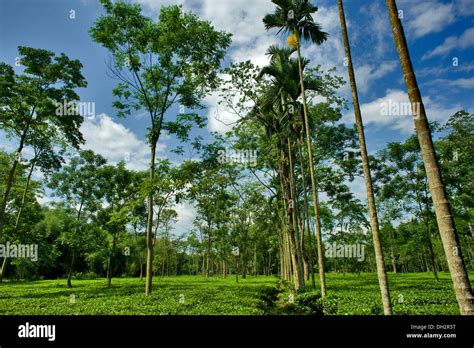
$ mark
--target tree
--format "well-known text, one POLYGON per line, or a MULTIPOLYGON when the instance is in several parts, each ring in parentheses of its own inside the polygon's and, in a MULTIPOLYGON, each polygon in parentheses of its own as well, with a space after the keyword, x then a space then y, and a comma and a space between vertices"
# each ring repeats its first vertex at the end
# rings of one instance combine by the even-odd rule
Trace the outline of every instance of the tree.
POLYGON ((411 61, 404 32, 395 0, 386 0, 390 20, 395 43, 398 53, 409 97, 412 107, 416 133, 419 141, 436 215, 438 226, 454 287, 461 314, 474 315, 474 298, 463 258, 453 217, 432 140, 430 127, 426 115, 421 95, 411 61))
POLYGON ((163 230, 162 241, 162 247, 163 255, 162 253, 161 274, 162 276, 166 274, 168 277, 170 274, 170 255, 173 249, 171 243, 171 239, 170 232, 173 226, 178 220, 178 215, 176 211, 172 209, 164 209, 161 215, 161 219, 160 224, 163 230), (166 272, 164 271, 166 267, 166 272))
MULTIPOLYGON (((101 0, 107 14, 98 18, 90 30, 92 38, 113 53, 114 64, 109 66, 111 74, 120 81, 113 93, 119 98, 113 105, 119 110, 119 116, 129 115, 132 109, 138 110, 143 109, 149 114, 151 123, 147 137, 151 152, 149 175, 149 181, 153 182, 156 174, 155 167, 156 147, 163 129, 171 134, 175 134, 182 140, 186 140, 193 123, 202 127, 204 122, 200 115, 181 110, 174 120, 165 121, 165 115, 176 101, 180 103, 181 108, 193 109, 201 107, 200 101, 211 89, 216 87, 219 79, 217 73, 226 50, 230 43, 230 35, 223 32, 215 31, 209 22, 203 21, 193 14, 183 12, 179 6, 162 7, 157 23, 142 15, 140 6, 119 1, 114 3, 110 0, 101 0)), ((147 277, 145 293, 150 294, 152 290, 153 236, 153 207, 154 191, 148 193, 147 250, 147 277)))
MULTIPOLYGON (((271 120, 276 127, 279 142, 277 146, 280 152, 279 171, 282 181, 283 194, 288 221, 288 233, 291 251, 291 255, 294 272, 295 288, 304 287, 303 267, 303 261, 301 253, 301 244, 298 239, 303 240, 297 233, 298 229, 303 231, 297 221, 299 218, 297 201, 294 158, 294 152, 295 142, 298 142, 301 128, 301 104, 297 101, 303 90, 298 86, 299 76, 299 63, 290 57, 293 52, 293 49, 283 49, 272 45, 267 52, 271 57, 270 64, 262 69, 259 76, 270 76, 273 82, 263 94, 259 107, 261 112, 268 114, 273 118, 281 120, 278 122, 271 120)), ((320 87, 320 81, 313 79, 304 79, 307 89, 316 90, 320 87)), ((305 59, 303 63, 304 67, 310 62, 305 59)))
POLYGON ((319 9, 308 0, 272 0, 277 6, 275 13, 266 15, 263 20, 266 29, 278 28, 278 34, 282 31, 293 35, 296 41, 296 46, 297 50, 301 93, 303 103, 304 123, 311 181, 314 213, 316 221, 316 233, 318 253, 318 259, 322 298, 324 299, 326 295, 326 285, 324 271, 324 260, 319 211, 318 195, 315 175, 312 163, 314 162, 311 146, 311 141, 306 98, 303 71, 303 64, 301 56, 301 40, 308 40, 319 45, 323 43, 327 38, 327 33, 322 31, 320 25, 314 22, 311 15, 319 9))
MULTIPOLYGON (((36 137, 30 140, 30 145, 33 149, 34 155, 28 162, 29 170, 26 182, 24 186, 22 198, 20 206, 17 212, 12 234, 13 236, 20 222, 24 208, 27 203, 28 192, 30 188, 30 183, 33 173, 36 168, 39 168, 46 178, 61 167, 62 162, 64 161, 63 156, 67 146, 67 140, 61 138, 61 134, 57 134, 57 128, 49 127, 34 136, 36 137)), ((0 282, 1 282, 8 266, 9 258, 4 258, 0 274, 0 282)))
MULTIPOLYGON (((12 186, 10 194, 10 203, 5 213, 5 228, 3 238, 10 241, 17 240, 22 241, 35 239, 26 232, 32 230, 37 220, 42 218, 38 203, 36 197, 41 191, 41 185, 32 179, 32 166, 28 163, 20 163, 17 169, 16 178, 15 182, 12 186), (22 221, 20 217, 25 214, 27 218, 22 221)), ((11 168, 10 165, 14 155, 10 155, 0 150, 0 177, 5 177, 11 168)), ((0 283, 6 275, 7 268, 11 259, 5 256, 2 263, 0 274, 0 283)), ((0 185, 0 189, 4 188, 4 180, 0 185)))
POLYGON ((45 50, 19 46, 20 60, 25 69, 23 75, 17 75, 11 66, 0 62, 0 126, 6 133, 8 138, 14 137, 19 139, 19 143, 14 160, 6 180, 7 184, 4 190, 0 204, 0 238, 4 227, 5 211, 9 201, 10 191, 14 182, 16 170, 21 159, 22 150, 46 132, 52 132, 61 136, 51 138, 51 141, 61 138, 77 149, 84 141, 79 129, 84 118, 76 112, 66 116, 59 112, 57 105, 66 102, 73 103, 80 99, 74 89, 82 87, 86 87, 87 83, 81 73, 82 64, 77 60, 71 60, 64 54, 57 56, 52 52, 45 50))
POLYGON ((383 186, 379 190, 379 197, 382 202, 389 200, 394 200, 398 202, 398 209, 403 209, 407 212, 413 214, 416 218, 421 220, 424 226, 423 233, 423 245, 427 247, 432 271, 437 282, 438 279, 437 268, 431 235, 432 233, 432 202, 420 152, 419 143, 415 136, 411 136, 403 143, 390 142, 385 149, 379 152, 378 160, 379 164, 376 173, 379 179, 383 181, 383 186))
POLYGON ((110 287, 112 278, 114 273, 114 263, 117 252, 117 247, 120 242, 120 237, 124 238, 127 233, 126 225, 128 221, 128 216, 122 211, 129 208, 129 202, 136 197, 138 189, 134 184, 134 180, 140 182, 139 175, 126 169, 125 164, 122 162, 115 166, 108 165, 103 167, 98 170, 96 175, 100 191, 99 195, 103 200, 103 207, 98 213, 98 219, 106 232, 107 231, 112 238, 108 252, 107 265, 107 276, 108 286, 110 287))
POLYGON ((385 315, 391 315, 392 313, 387 277, 384 263, 384 259, 381 239, 373 189, 371 173, 367 152, 363 123, 359 104, 357 88, 353 66, 345 18, 342 0, 338 0, 340 18, 343 40, 346 54, 349 78, 352 92, 355 119, 357 127, 363 169, 369 209, 370 221, 373 239, 379 284, 384 311, 385 315))
POLYGON ((53 174, 49 183, 48 187, 54 190, 54 195, 65 198, 68 206, 76 212, 76 225, 74 231, 69 231, 64 236, 64 243, 69 247, 70 255, 70 262, 68 272, 67 285, 71 287, 71 281, 74 268, 74 264, 76 259, 84 249, 88 237, 85 226, 87 219, 93 216, 100 208, 100 200, 101 196, 100 183, 98 173, 107 162, 104 158, 90 150, 80 150, 78 156, 71 158, 69 166, 64 166, 60 172, 53 174))

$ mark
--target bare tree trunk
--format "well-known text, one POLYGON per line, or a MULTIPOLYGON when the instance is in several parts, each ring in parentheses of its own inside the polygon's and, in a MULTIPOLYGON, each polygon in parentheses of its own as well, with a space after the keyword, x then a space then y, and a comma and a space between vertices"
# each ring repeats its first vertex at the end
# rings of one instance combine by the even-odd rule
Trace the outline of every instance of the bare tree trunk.
POLYGON ((295 236, 296 232, 294 228, 294 212, 293 212, 295 203, 290 185, 290 179, 288 169, 284 163, 285 156, 283 150, 281 150, 280 169, 280 173, 284 195, 288 202, 284 201, 287 218, 287 235, 288 237, 290 262, 292 267, 292 271, 294 286, 296 290, 304 286, 302 278, 302 271, 300 267, 300 261, 298 258, 298 244, 295 236))
POLYGON ((396 274, 397 273, 396 260, 394 248, 395 240, 394 231, 393 227, 390 227, 390 255, 392 266, 392 273, 396 274))
POLYGON ((300 226, 298 222, 299 215, 298 208, 298 200, 296 190, 296 182, 294 176, 293 155, 292 157, 293 148, 290 139, 287 139, 288 149, 289 168, 288 173, 289 185, 291 200, 293 204, 292 215, 293 229, 294 233, 292 237, 294 241, 295 256, 297 264, 295 268, 295 273, 298 272, 297 276, 299 276, 295 280, 298 284, 295 289, 305 288, 304 266, 302 250, 301 249, 300 234, 298 230, 300 226))
MULTIPOLYGON (((147 219, 146 240, 147 255, 146 266, 146 278, 145 293, 147 296, 151 294, 152 290, 153 273, 153 269, 154 249, 155 241, 153 231, 153 189, 154 188, 150 187, 150 192, 148 196, 148 215, 147 219)), ((152 138, 150 169, 149 175, 150 185, 152 185, 154 180, 155 174, 156 141, 152 138)))
POLYGON ((239 281, 240 264, 240 252, 237 256, 236 254, 236 270, 235 274, 236 278, 236 283, 240 282, 239 281))
POLYGON ((384 258, 380 234, 377 214, 372 184, 371 173, 368 158, 363 123, 361 115, 355 78, 352 62, 350 49, 345 19, 342 0, 338 0, 340 19, 346 55, 348 62, 348 69, 354 107, 354 112, 357 128, 361 154, 366 189, 370 216, 370 221, 373 239, 378 278, 382 301, 385 315, 391 315, 392 311, 388 284, 384 262, 384 258))
POLYGON ((298 40, 297 47, 298 60, 300 80, 300 84, 302 92, 303 103, 304 119, 306 137, 308 154, 308 166, 310 169, 311 184, 312 190, 314 212, 316 224, 316 236, 318 255, 318 266, 320 278, 321 295, 323 300, 326 298, 326 285, 324 265, 324 259, 323 246, 321 232, 321 224, 319 210, 319 202, 318 193, 314 170, 314 163, 311 145, 311 139, 306 99, 302 64, 301 59, 301 52, 300 41, 298 33, 295 33, 298 40))
POLYGON ((115 252, 116 244, 116 233, 114 233, 112 246, 111 253, 109 256, 108 263, 107 277, 108 281, 108 287, 110 287, 113 273, 113 257, 115 252))
POLYGON ((9 259, 10 258, 6 257, 3 259, 2 266, 0 272, 0 283, 2 282, 6 274, 6 270, 9 264, 9 259))
POLYGON ((307 185, 306 177, 304 168, 305 164, 303 151, 302 144, 304 140, 302 134, 300 144, 301 166, 301 171, 303 188, 304 202, 304 214, 308 237, 309 263, 311 281, 313 289, 316 289, 316 286, 314 272, 314 264, 313 249, 311 232, 309 214, 309 208, 308 197, 306 189, 307 185))
POLYGON ((67 285, 70 289, 72 286, 72 282, 71 284, 73 270, 75 258, 75 253, 73 250, 72 255, 69 269, 67 281, 67 285))
POLYGON ((418 138, 428 180, 439 230, 452 279, 457 300, 462 315, 474 315, 474 300, 469 279, 464 262, 450 206, 443 182, 433 144, 429 125, 415 75, 413 69, 402 24, 398 16, 398 11, 395 0, 386 0, 395 43, 399 56, 410 101, 412 105, 415 128, 418 138))
POLYGON ((393 245, 390 249, 390 255, 392 266, 392 273, 396 274, 397 272, 396 264, 395 259, 394 251, 393 250, 393 245))
POLYGON ((208 243, 206 257, 207 255, 206 262, 206 278, 209 278, 210 274, 210 260, 211 244, 210 227, 209 228, 208 243))
POLYGON ((430 234, 430 230, 429 221, 425 219, 425 232, 427 240, 428 247, 432 272, 435 278, 436 282, 438 282, 439 281, 437 269, 434 252, 430 234))
POLYGON ((254 265, 253 265, 254 270, 253 271, 254 277, 257 277, 257 244, 255 243, 254 255, 254 259, 253 261, 254 265))

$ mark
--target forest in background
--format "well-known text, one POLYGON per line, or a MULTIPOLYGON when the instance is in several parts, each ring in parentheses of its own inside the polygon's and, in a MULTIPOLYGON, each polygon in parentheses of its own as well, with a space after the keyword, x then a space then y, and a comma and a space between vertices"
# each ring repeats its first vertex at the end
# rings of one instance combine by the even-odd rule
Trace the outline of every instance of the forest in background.
MULTIPOLYGON (((0 63, 0 128, 19 145, 15 152, 0 151, 0 239, 5 253, 17 245, 37 245, 38 257, 3 257, 0 278, 6 290, 13 280, 63 279, 69 288, 79 279, 105 278, 109 288, 116 278, 140 277, 147 295, 153 292, 153 276, 174 276, 235 277, 236 283, 248 277, 277 276, 291 290, 315 289, 324 302, 332 286, 325 273, 351 274, 376 273, 384 314, 391 314, 393 305, 387 273, 432 272, 432 282, 439 282, 439 273, 450 272, 460 314, 474 314, 474 304, 467 271, 473 271, 474 114, 460 109, 443 124, 427 121, 394 0, 386 0, 415 120, 415 132, 402 142, 390 142, 379 152, 368 155, 363 127, 342 4, 338 2, 353 100, 345 100, 337 93, 346 82, 331 70, 325 71, 303 56, 302 41, 323 46, 327 34, 312 18, 318 9, 308 0, 274 0, 276 11, 262 18, 266 28, 285 37, 285 45, 268 47, 269 65, 257 68, 250 61, 234 63, 222 70, 222 63, 232 35, 213 29, 212 24, 176 6, 163 7, 156 22, 142 14, 140 5, 102 0, 105 12, 89 30, 92 40, 109 50, 114 59, 108 67, 111 78, 117 80, 114 105, 118 117, 129 117, 134 110, 145 111, 150 121, 147 136, 150 152, 150 168, 144 172, 127 169, 127 160, 113 165, 100 155, 80 148, 84 141, 80 129, 84 117, 76 111, 79 100, 77 89, 87 87, 80 61, 39 48, 17 47, 24 70, 20 75, 8 63, 0 63), (239 120, 225 136, 214 133, 211 141, 191 137, 192 128, 205 126, 205 118, 195 111, 201 108, 204 96, 218 90, 222 107, 239 116, 239 120), (156 150, 164 131, 194 149, 197 159, 176 163, 157 157, 156 150), (179 236, 172 232, 179 216, 173 207, 186 201, 198 211, 191 230, 179 236), (367 201, 358 199, 348 185, 357 178, 364 178, 367 201), (356 123, 352 128, 341 121, 350 101, 354 104, 356 123), (48 206, 38 203, 45 193, 55 198, 48 206), (180 104, 179 115, 169 112, 174 104, 180 104), (33 149, 33 157, 21 156, 26 148, 33 149), (41 172, 42 180, 33 180, 33 172, 41 172)), ((173 151, 184 154, 183 146, 173 151)))

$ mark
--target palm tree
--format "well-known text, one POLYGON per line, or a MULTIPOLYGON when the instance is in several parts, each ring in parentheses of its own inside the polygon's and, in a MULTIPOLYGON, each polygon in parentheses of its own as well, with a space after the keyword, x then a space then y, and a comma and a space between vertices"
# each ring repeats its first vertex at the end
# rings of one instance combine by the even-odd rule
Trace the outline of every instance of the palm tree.
POLYGON ((279 140, 277 145, 280 154, 279 169, 284 204, 287 217, 287 228, 295 289, 304 288, 303 263, 303 258, 297 231, 300 226, 297 222, 299 216, 297 206, 296 185, 293 162, 294 142, 292 138, 292 128, 295 114, 294 109, 295 101, 299 93, 299 85, 298 62, 290 57, 295 50, 271 46, 266 53, 271 57, 270 64, 262 69, 258 78, 265 76, 271 77, 272 82, 264 92, 258 106, 259 112, 265 115, 269 115, 279 140))
POLYGON ((378 220, 374 197, 371 173, 367 153, 363 123, 359 103, 354 71, 352 61, 342 0, 338 0, 339 13, 340 17, 343 40, 347 59, 347 63, 354 107, 355 120, 357 128, 364 174, 370 217, 370 222, 373 238, 379 285, 385 314, 391 316, 392 312, 386 272, 384 264, 384 259, 380 236, 378 220))
POLYGON ((451 209, 443 182, 440 169, 434 148, 429 123, 427 119, 421 95, 413 69, 402 24, 398 16, 398 10, 395 0, 386 0, 390 20, 395 44, 397 49, 410 101, 413 107, 414 125, 419 142, 434 206, 437 222, 453 283, 461 315, 474 315, 474 300, 468 276, 463 259, 451 209))
POLYGON ((313 199, 313 204, 316 223, 316 234, 318 254, 318 262, 320 278, 321 294, 324 300, 326 296, 326 286, 324 270, 324 260, 319 209, 318 195, 314 170, 313 165, 313 157, 311 145, 311 139, 309 129, 308 114, 303 74, 303 62, 301 56, 301 39, 308 40, 318 45, 324 42, 327 38, 327 33, 322 31, 320 25, 314 22, 312 15, 319 9, 307 0, 271 0, 277 7, 274 13, 266 15, 263 20, 266 29, 278 28, 277 34, 284 32, 293 36, 296 38, 296 46, 298 58, 299 77, 303 104, 304 121, 308 154, 308 166, 309 164, 313 199))

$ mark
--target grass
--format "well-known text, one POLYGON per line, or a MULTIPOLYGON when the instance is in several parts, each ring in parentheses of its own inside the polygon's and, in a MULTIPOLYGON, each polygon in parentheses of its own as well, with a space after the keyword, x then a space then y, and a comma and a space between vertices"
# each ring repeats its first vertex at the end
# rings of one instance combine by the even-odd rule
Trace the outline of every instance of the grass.
POLYGON ((276 278, 270 277, 264 277, 241 279, 237 285, 234 278, 230 277, 225 280, 216 277, 207 279, 199 276, 181 276, 179 277, 155 277, 153 293, 148 298, 144 294, 144 282, 136 278, 121 278, 113 279, 111 288, 106 288, 106 279, 86 280, 73 280, 73 288, 67 288, 65 280, 49 280, 29 282, 3 283, 0 287, 0 315, 261 315, 265 313, 266 302, 262 297, 266 290, 275 286, 276 278))
MULTIPOLYGON (((275 289, 279 279, 272 277, 247 277, 236 284, 234 276, 224 279, 215 277, 207 279, 199 276, 181 276, 179 277, 155 277, 154 282, 154 291, 148 298, 144 294, 144 282, 136 278, 121 278, 113 279, 112 288, 106 288, 106 279, 84 280, 73 280, 73 289, 66 288, 66 280, 50 280, 27 282, 5 282, 0 285, 0 315, 254 315, 295 313, 288 305, 289 293, 285 291, 281 292, 277 301, 278 293, 275 289)), ((441 273, 439 283, 434 282, 432 275, 427 273, 388 275, 394 314, 434 314, 455 315, 459 314, 449 274, 441 273)), ((341 315, 359 315, 382 314, 382 310, 376 274, 367 273, 359 275, 351 274, 346 275, 329 273, 327 277, 328 297, 331 305, 325 313, 341 315)))
MULTIPOLYGON (((406 314, 415 315, 459 315, 459 310, 449 273, 439 273, 439 282, 435 281, 432 273, 389 274, 388 279, 393 310, 394 314, 402 315, 406 314)), ((332 314, 343 315, 360 315, 383 314, 377 277, 376 273, 352 274, 339 274, 329 273, 326 277, 328 297, 336 303, 337 312, 332 314)), ((470 272, 471 283, 474 277, 474 273, 470 272)))

